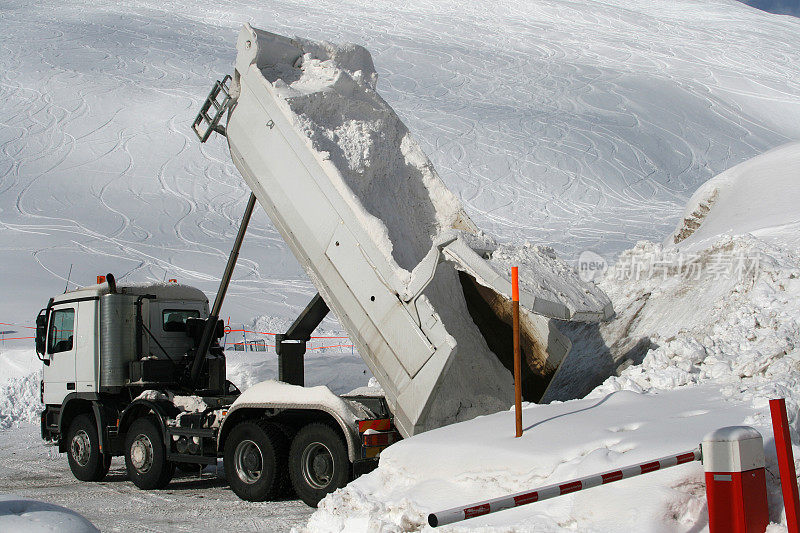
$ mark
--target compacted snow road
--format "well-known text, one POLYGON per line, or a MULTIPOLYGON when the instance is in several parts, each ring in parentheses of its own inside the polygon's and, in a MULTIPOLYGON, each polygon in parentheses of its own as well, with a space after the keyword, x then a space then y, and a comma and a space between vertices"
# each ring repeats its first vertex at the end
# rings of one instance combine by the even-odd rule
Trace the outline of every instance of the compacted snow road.
POLYGON ((213 472, 203 473, 202 478, 178 472, 170 485, 162 491, 141 491, 128 481, 123 458, 114 458, 109 474, 103 482, 95 483, 80 482, 71 475, 65 454, 58 454, 56 448, 44 446, 40 438, 38 426, 24 425, 18 428, 4 430, 0 439, 0 478, 3 492, 53 503, 73 509, 87 518, 102 531, 148 532, 199 531, 287 531, 293 527, 303 527, 313 511, 299 500, 257 503, 241 501, 227 486, 221 467, 218 475, 213 472))

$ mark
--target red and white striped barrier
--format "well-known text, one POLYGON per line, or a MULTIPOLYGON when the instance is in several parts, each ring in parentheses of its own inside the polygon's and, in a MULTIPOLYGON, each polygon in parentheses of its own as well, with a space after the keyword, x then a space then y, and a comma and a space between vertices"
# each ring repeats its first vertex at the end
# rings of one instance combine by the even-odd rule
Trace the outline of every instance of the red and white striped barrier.
POLYGON ((527 491, 485 501, 465 507, 456 507, 443 511, 429 514, 428 523, 433 527, 444 525, 536 502, 625 479, 679 465, 700 460, 701 456, 700 447, 693 450, 643 463, 629 466, 623 468, 572 480, 564 483, 545 486, 532 491, 527 491))

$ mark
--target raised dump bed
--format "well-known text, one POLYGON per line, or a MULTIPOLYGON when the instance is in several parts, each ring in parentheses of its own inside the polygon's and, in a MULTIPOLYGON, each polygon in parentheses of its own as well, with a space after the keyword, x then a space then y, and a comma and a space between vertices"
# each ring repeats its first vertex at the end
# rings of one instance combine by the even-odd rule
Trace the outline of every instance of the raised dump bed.
POLYGON ((520 266, 525 399, 537 402, 571 347, 551 319, 593 321, 609 318, 613 313, 609 299, 592 284, 583 282, 547 248, 498 244, 478 230, 391 107, 375 91, 377 77, 369 52, 353 44, 336 45, 280 36, 245 26, 239 35, 226 132, 233 161, 332 311, 336 314, 384 390, 396 424, 404 436, 509 407, 513 401, 510 284, 510 266, 520 266))

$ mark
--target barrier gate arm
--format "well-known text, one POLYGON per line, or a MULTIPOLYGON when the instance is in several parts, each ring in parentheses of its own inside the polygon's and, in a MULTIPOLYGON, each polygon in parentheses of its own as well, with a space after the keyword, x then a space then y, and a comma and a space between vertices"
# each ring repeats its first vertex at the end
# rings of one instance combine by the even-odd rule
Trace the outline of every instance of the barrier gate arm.
POLYGON ((429 526, 436 527, 548 499, 648 473, 691 462, 701 460, 701 450, 699 447, 693 450, 630 466, 568 481, 563 483, 548 485, 532 491, 526 491, 481 502, 464 507, 456 507, 446 510, 429 514, 428 519, 429 526))

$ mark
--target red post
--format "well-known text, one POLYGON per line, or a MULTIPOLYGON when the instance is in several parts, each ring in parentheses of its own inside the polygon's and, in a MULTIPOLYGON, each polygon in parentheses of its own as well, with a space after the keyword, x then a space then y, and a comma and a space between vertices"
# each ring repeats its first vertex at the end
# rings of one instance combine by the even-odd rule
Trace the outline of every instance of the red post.
POLYGON ((522 437, 522 422, 521 401, 522 397, 521 390, 521 364, 519 308, 518 267, 512 267, 511 271, 512 275, 512 303, 513 339, 514 361, 515 410, 516 433, 516 437, 522 437))
POLYGON ((773 429, 786 516, 789 533, 800 533, 800 528, 798 521, 800 506, 798 499, 798 487, 794 463, 785 403, 785 399, 772 399, 769 403, 773 425, 773 429))
POLYGON ((742 426, 733 426, 720 428, 706 435, 702 442, 702 460, 704 464, 710 533, 764 533, 769 523, 769 515, 766 490, 763 442, 761 434, 752 427, 742 426))

